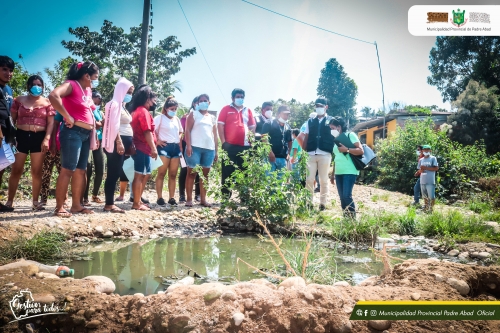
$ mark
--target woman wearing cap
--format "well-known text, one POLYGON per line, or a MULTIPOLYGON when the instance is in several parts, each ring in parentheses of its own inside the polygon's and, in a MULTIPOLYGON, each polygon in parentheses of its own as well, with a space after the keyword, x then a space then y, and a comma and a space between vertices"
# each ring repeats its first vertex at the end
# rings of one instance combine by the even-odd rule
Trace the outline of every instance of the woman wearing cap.
POLYGON ((96 107, 96 108, 93 112, 96 126, 98 139, 100 144, 98 149, 92 151, 92 163, 88 163, 87 170, 87 181, 85 191, 83 197, 83 205, 89 205, 88 195, 92 176, 92 170, 94 165, 95 170, 94 183, 92 194, 92 202, 99 203, 99 204, 104 202, 98 197, 99 190, 102 183, 103 176, 104 172, 104 156, 102 147, 101 143, 102 139, 104 117, 102 111, 100 110, 102 102, 102 98, 100 94, 96 90, 92 94, 93 101, 96 107))
POLYGON ((186 124, 186 134, 185 132, 186 145, 185 156, 188 167, 188 174, 186 182, 186 186, 187 200, 185 206, 193 206, 192 197, 193 184, 198 173, 192 171, 197 165, 201 166, 203 171, 203 177, 200 178, 200 205, 207 207, 211 206, 206 199, 206 190, 204 182, 207 178, 211 167, 214 161, 217 161, 218 141, 216 120, 214 116, 208 113, 208 108, 210 104, 209 96, 206 94, 199 95, 198 106, 199 110, 195 110, 189 114, 186 124))
POLYGON ((347 133, 347 126, 344 120, 339 117, 335 117, 329 122, 332 136, 337 137, 344 132, 355 147, 350 149, 339 143, 334 145, 333 152, 335 156, 334 163, 334 168, 331 177, 331 183, 336 184, 344 216, 348 217, 355 218, 356 214, 355 209, 355 205, 352 197, 352 193, 355 182, 359 172, 353 164, 351 155, 360 156, 364 153, 362 146, 356 134, 352 132, 347 133))
POLYGON ((9 180, 8 195, 8 199, 5 206, 12 207, 13 202, 18 186, 20 178, 24 171, 24 165, 29 154, 31 163, 32 191, 32 210, 43 210, 44 208, 38 201, 41 188, 42 178, 42 169, 44 157, 49 148, 49 143, 53 127, 55 111, 48 99, 42 96, 44 85, 43 79, 37 75, 29 76, 26 87, 29 95, 24 96, 19 96, 15 98, 11 108, 12 120, 17 127, 16 134, 17 148, 18 152, 15 156, 15 162, 14 162, 9 180))
POLYGON ((61 156, 61 172, 58 178, 56 188, 56 206, 54 214, 60 217, 71 217, 72 213, 93 214, 93 211, 81 205, 81 199, 84 191, 87 163, 92 141, 98 139, 90 137, 94 134, 95 123, 92 110, 93 106, 91 88, 96 88, 98 84, 99 69, 92 61, 73 63, 67 74, 67 81, 57 87, 50 93, 49 98, 54 108, 63 116, 65 123, 60 130, 61 156), (70 181, 72 186, 72 206, 69 212, 63 207, 70 181))

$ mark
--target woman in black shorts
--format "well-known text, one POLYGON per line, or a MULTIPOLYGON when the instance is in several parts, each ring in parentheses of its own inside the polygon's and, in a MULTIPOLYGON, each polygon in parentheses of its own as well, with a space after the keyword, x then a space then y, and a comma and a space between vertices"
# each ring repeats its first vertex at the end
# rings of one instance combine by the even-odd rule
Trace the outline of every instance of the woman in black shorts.
POLYGON ((37 75, 32 75, 27 82, 27 87, 28 95, 15 98, 11 110, 13 121, 17 126, 16 137, 18 154, 16 154, 9 181, 8 196, 8 200, 6 206, 12 207, 13 202, 18 186, 20 178, 23 174, 25 161, 30 154, 31 166, 33 210, 44 210, 43 206, 39 204, 38 198, 40 193, 42 180, 42 167, 45 153, 48 151, 50 138, 54 122, 55 111, 50 102, 47 98, 42 97, 44 86, 43 79, 37 75))

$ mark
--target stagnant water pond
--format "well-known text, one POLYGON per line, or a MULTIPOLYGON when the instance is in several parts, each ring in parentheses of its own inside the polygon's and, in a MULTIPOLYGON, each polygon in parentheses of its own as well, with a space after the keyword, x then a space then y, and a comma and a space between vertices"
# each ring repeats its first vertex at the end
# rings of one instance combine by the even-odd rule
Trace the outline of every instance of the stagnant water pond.
MULTIPOLYGON (((260 269, 270 269, 283 264, 272 243, 254 236, 229 235, 218 238, 166 238, 150 241, 129 243, 121 242, 105 242, 84 248, 80 257, 70 262, 69 266, 75 270, 75 279, 91 275, 103 275, 112 279, 116 285, 116 293, 123 295, 142 293, 146 295, 156 293, 167 288, 169 283, 185 276, 187 272, 185 265, 193 269, 203 279, 197 279, 198 283, 210 281, 219 281, 225 283, 231 283, 265 277, 241 262, 237 263, 237 258, 241 258, 248 263, 260 269)), ((322 264, 340 277, 347 280, 353 284, 357 284, 369 276, 381 274, 383 265, 370 250, 352 251, 338 253, 331 249, 333 243, 319 240, 314 242, 310 259, 322 264)), ((419 258, 429 258, 432 254, 423 248, 420 242, 415 241, 403 252, 395 247, 389 254, 402 259, 419 258)), ((294 238, 280 240, 282 249, 297 254, 305 248, 305 240, 294 238)), ((380 243, 375 247, 381 247, 380 243)))

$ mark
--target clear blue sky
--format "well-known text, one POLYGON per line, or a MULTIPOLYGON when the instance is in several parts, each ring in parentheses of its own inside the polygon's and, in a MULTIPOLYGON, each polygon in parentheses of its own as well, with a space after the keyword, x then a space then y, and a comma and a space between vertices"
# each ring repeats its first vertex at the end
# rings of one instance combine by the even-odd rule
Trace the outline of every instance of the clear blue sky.
MULTIPOLYGON (((181 71, 173 78, 181 82, 183 90, 175 94, 180 102, 188 105, 195 95, 208 92, 212 101, 211 109, 217 110, 229 102, 231 90, 238 86, 246 91, 246 105, 252 108, 267 100, 294 98, 302 103, 315 100, 320 71, 330 58, 336 58, 348 74, 358 85, 359 93, 356 106, 359 111, 364 105, 379 109, 382 105, 380 81, 375 46, 354 41, 312 28, 262 10, 238 0, 181 0, 184 9, 224 94, 220 93, 200 52, 181 63, 181 71)), ((435 37, 415 37, 409 34, 407 26, 408 9, 413 5, 430 3, 425 1, 352 0, 348 1, 318 0, 253 0, 254 3, 324 28, 361 39, 378 43, 384 80, 386 104, 397 100, 408 104, 435 105, 449 109, 449 104, 442 103, 439 90, 427 84, 429 53, 435 41, 435 37)), ((61 45, 61 40, 72 40, 67 28, 87 25, 92 30, 98 30, 105 18, 127 30, 142 23, 142 0, 88 0, 84 2, 54 0, 50 1, 21 0, 11 2, 2 8, 3 38, 0 51, 18 61, 18 54, 22 53, 27 69, 31 72, 41 71, 69 54, 61 45)), ((174 34, 186 49, 197 46, 176 0, 153 0, 153 42, 174 34)), ((458 0, 442 0, 440 4, 461 5, 473 2, 458 0)), ((483 1, 474 1, 474 4, 493 4, 483 1)))

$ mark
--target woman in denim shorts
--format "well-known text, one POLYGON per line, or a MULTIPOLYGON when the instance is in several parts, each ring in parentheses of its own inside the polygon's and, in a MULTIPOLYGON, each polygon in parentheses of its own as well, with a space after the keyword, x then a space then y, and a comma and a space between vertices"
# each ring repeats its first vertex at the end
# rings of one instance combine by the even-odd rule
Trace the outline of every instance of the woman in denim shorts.
POLYGON ((158 174, 156 180, 157 204, 162 206, 166 204, 162 194, 164 179, 168 170, 168 186, 169 196, 168 205, 177 206, 177 203, 174 197, 175 193, 176 181, 182 149, 181 142, 181 138, 183 130, 180 120, 176 115, 177 114, 178 102, 170 95, 166 101, 162 110, 162 113, 154 118, 154 122, 158 139, 157 144, 157 150, 163 164, 158 170, 158 174))
POLYGON ((133 143, 136 149, 135 153, 132 157, 134 161, 134 177, 132 187, 134 197, 132 209, 145 211, 151 209, 140 202, 143 191, 152 171, 152 160, 157 158, 155 127, 152 116, 149 111, 156 109, 156 95, 149 86, 146 85, 139 88, 133 97, 131 102, 132 118, 131 124, 133 132, 133 143))
POLYGON ((209 96, 206 94, 201 94, 198 100, 198 109, 190 113, 186 122, 186 131, 185 135, 186 145, 185 155, 188 168, 188 175, 186 181, 186 191, 187 197, 186 206, 192 206, 192 196, 193 186, 197 173, 192 170, 197 166, 201 166, 203 171, 203 177, 200 177, 200 205, 207 207, 211 206, 206 199, 206 189, 203 182, 206 180, 211 167, 214 161, 217 161, 218 157, 217 153, 218 145, 217 127, 215 117, 208 113, 208 108, 210 104, 209 96))

